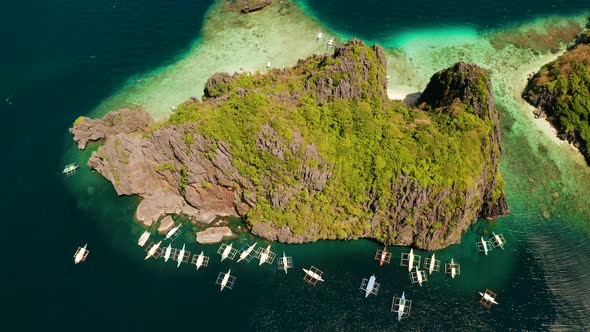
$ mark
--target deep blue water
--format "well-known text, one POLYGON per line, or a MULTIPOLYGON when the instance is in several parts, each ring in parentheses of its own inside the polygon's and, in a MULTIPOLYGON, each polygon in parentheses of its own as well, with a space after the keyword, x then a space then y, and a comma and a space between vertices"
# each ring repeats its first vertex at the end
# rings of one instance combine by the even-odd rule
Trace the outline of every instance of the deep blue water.
MULTIPOLYGON (((143 262, 143 251, 134 244, 141 229, 132 223, 135 197, 117 198, 109 183, 84 169, 75 177, 63 178, 60 172, 72 143, 67 130, 78 115, 89 113, 100 101, 116 92, 129 77, 175 62, 198 38, 205 12, 213 0, 39 1, 4 3, 0 12, 1 49, 0 54, 0 141, 4 238, 1 256, 5 265, 1 273, 3 308, 0 317, 0 331, 67 330, 228 330, 386 330, 400 328, 415 330, 505 330, 509 329, 544 330, 554 323, 562 305, 567 313, 580 307, 555 296, 545 278, 552 271, 543 260, 554 248, 539 240, 548 233, 584 257, 590 255, 587 238, 572 226, 559 227, 571 214, 556 215, 549 223, 541 218, 537 206, 545 204, 539 191, 529 196, 530 182, 510 182, 512 215, 495 225, 478 224, 459 244, 436 254, 443 260, 453 257, 463 263, 464 277, 453 281, 438 274, 423 288, 410 286, 405 272, 394 265, 379 269, 371 259, 377 244, 367 241, 329 242, 297 246, 272 245, 279 251, 284 248, 295 257, 296 268, 314 264, 326 271, 327 283, 315 289, 303 284, 299 270, 284 276, 269 265, 261 270, 252 265, 219 264, 214 247, 204 248, 212 257, 211 268, 197 273, 187 266, 179 269, 153 261, 143 262), (504 232, 511 243, 507 250, 495 253, 486 261, 472 250, 477 234, 493 229, 504 232), (416 300, 412 318, 397 324, 388 313, 392 295, 404 290, 416 300), (375 272, 383 287, 378 297, 366 300, 356 291, 361 279, 375 272), (229 267, 239 276, 235 290, 220 295, 213 283, 218 272, 229 267), (481 310, 474 291, 494 286, 503 304, 491 311, 481 310), (80 266, 72 265, 73 250, 87 241, 92 249, 88 262, 80 266), (88 186, 74 186, 73 181, 89 180, 88 186)), ((571 14, 588 7, 583 1, 506 1, 404 2, 364 1, 360 8, 347 1, 315 0, 308 3, 320 20, 338 31, 376 40, 420 27, 466 25, 487 29, 511 25, 549 14, 571 14)), ((510 165, 532 177, 545 175, 530 161, 510 165)), ((518 138, 508 138, 508 153, 523 155, 522 160, 529 160, 526 147, 518 148, 518 138)), ((581 327, 586 321, 578 315, 565 316, 581 327)), ((71 157, 84 164, 89 152, 71 157)), ((394 263, 404 249, 395 248, 394 263)), ((189 250, 201 250, 193 244, 189 250)))

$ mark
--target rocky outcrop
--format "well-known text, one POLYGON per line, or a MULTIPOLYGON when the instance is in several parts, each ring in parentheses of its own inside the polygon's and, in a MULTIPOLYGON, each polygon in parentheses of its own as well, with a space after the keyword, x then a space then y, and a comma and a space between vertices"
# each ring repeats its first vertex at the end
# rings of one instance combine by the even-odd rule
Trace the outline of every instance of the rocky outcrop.
POLYGON ((237 0, 237 3, 240 9, 241 13, 245 14, 253 12, 258 11, 272 4, 272 0, 237 0))
POLYGON ((217 243, 222 241, 223 237, 231 237, 233 234, 230 228, 226 226, 220 227, 210 227, 203 231, 196 233, 196 242, 203 244, 212 244, 217 243))
MULTIPOLYGON (((337 176, 347 161, 323 154, 330 146, 312 139, 309 132, 314 130, 337 146, 341 139, 357 130, 363 135, 375 135, 371 127, 382 123, 370 123, 371 116, 350 121, 345 116, 335 118, 329 134, 317 132, 320 127, 306 128, 294 123, 286 127, 276 126, 282 120, 276 114, 259 123, 266 113, 278 109, 307 112, 304 116, 316 121, 317 112, 346 111, 346 103, 360 105, 356 112, 385 112, 388 107, 403 107, 390 101, 386 97, 385 55, 379 46, 367 47, 357 39, 337 48, 333 56, 317 56, 301 61, 292 69, 270 71, 269 75, 251 75, 243 87, 238 84, 240 75, 216 74, 206 84, 204 101, 191 100, 166 123, 154 126, 148 114, 140 110, 122 110, 106 116, 111 120, 86 120, 75 124, 71 131, 80 149, 90 140, 102 139, 105 144, 92 154, 88 164, 111 182, 119 195, 139 195, 141 199, 135 217, 148 226, 168 214, 184 214, 196 222, 210 222, 218 216, 240 216, 251 232, 267 239, 293 243, 330 239, 375 238, 388 244, 411 245, 428 249, 438 249, 460 241, 461 234, 479 217, 493 218, 506 214, 508 210, 499 173, 500 143, 498 114, 495 109, 488 72, 474 65, 460 63, 435 75, 421 97, 421 110, 403 109, 400 114, 411 112, 445 114, 455 118, 468 111, 485 123, 480 152, 481 172, 469 176, 468 184, 426 184, 404 168, 387 182, 387 187, 376 187, 377 177, 360 186, 341 184, 351 180, 337 176), (223 128, 199 127, 200 122, 183 118, 187 113, 231 111, 224 119, 223 128), (354 205, 325 194, 331 191, 344 198, 351 194, 334 187, 334 183, 361 191, 354 205), (260 111, 262 116, 236 118, 253 110, 260 111), (224 136, 234 123, 240 129, 224 136), (366 127, 356 127, 358 121, 366 121, 366 127), (255 103, 252 109, 241 104, 255 103), (272 89, 281 84, 289 88, 272 89)), ((222 231, 211 228, 197 236, 199 241, 220 241, 222 231)), ((373 155, 378 146, 362 148, 349 146, 345 152, 373 155)), ((369 165, 366 171, 373 174, 376 164, 369 165)), ((417 122, 411 122, 401 128, 417 127, 417 122)), ((372 142, 378 142, 389 133, 384 132, 372 142)), ((404 135, 400 130, 393 135, 404 135)), ((374 163, 376 158, 366 159, 374 163)))
POLYGON ((165 216, 160 222, 160 224, 157 230, 160 235, 165 234, 174 226, 174 221, 171 216, 165 216))
POLYGON ((79 117, 76 121, 74 126, 70 130, 80 149, 84 149, 89 142, 97 141, 116 134, 127 134, 141 132, 154 122, 147 113, 139 109, 122 109, 118 111, 108 113, 103 119, 93 119, 85 117, 79 117))

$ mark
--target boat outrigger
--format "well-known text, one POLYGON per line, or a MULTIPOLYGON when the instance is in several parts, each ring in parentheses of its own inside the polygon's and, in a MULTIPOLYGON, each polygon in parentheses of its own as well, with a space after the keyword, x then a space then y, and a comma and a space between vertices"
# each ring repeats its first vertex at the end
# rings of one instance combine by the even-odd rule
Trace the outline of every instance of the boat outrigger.
POLYGON ((164 256, 164 260, 166 263, 169 259, 171 255, 173 247, 172 249, 171 244, 169 244, 165 251, 164 256))
POLYGON ((369 279, 365 278, 364 277, 362 281, 359 289, 365 292, 365 296, 366 298, 370 295, 372 294, 377 295, 380 285, 379 283, 376 283, 376 279, 375 275, 372 275, 369 279))
POLYGON ((449 273, 454 280, 455 275, 459 275, 461 274, 460 269, 460 265, 455 263, 453 258, 450 263, 446 263, 445 266, 445 271, 448 275, 449 273))
POLYGON ((431 274, 436 271, 436 272, 440 271, 440 268, 441 264, 440 260, 436 260, 434 252, 433 255, 432 254, 431 258, 427 258, 425 259, 424 268, 431 274))
POLYGON ((168 231, 165 237, 166 240, 174 241, 180 234, 181 223, 168 231))
POLYGON ((283 270, 286 275, 289 268, 293 268, 293 264, 292 257, 287 257, 284 251, 283 250, 283 255, 278 261, 278 269, 281 270, 283 270))
POLYGON ((202 250, 201 253, 197 255, 198 254, 193 255, 192 262, 196 267, 196 268, 198 271, 200 267, 204 267, 208 266, 209 258, 210 257, 205 256, 202 250))
POLYGON ((240 250, 239 251, 240 255, 238 260, 236 261, 239 262, 245 260, 248 262, 250 262, 252 258, 253 258, 255 253, 253 251, 257 243, 255 243, 250 246, 247 245, 249 244, 244 244, 240 250))
POLYGON ((418 283, 421 287, 422 285, 422 283, 427 281, 427 277, 425 271, 417 269, 419 268, 416 265, 415 270, 410 272, 410 277, 412 281, 412 283, 418 283))
POLYGON ((257 252, 256 257, 259 258, 259 265, 261 265, 264 263, 272 264, 273 263, 276 256, 276 254, 271 251, 270 252, 271 245, 268 245, 265 249, 261 248, 262 247, 258 248, 257 252))
POLYGON ((315 34, 314 39, 317 41, 322 39, 323 37, 323 33, 321 32, 319 32, 315 34))
POLYGON ((489 251, 492 250, 492 246, 489 240, 485 240, 482 235, 479 242, 477 242, 477 248, 479 252, 483 252, 487 257, 489 251))
POLYGON ((327 49, 334 46, 335 44, 334 38, 330 38, 327 43, 326 49, 327 47, 327 49))
POLYGON ((150 235, 149 231, 146 230, 140 237, 138 241, 138 245, 143 247, 147 241, 149 239, 150 235))
POLYGON ((159 243, 154 244, 153 242, 146 248, 147 254, 145 258, 146 261, 149 257, 159 258, 162 253, 162 249, 160 249, 160 244, 161 246, 162 241, 157 242, 159 243))
POLYGON ((415 267, 419 267, 420 265, 421 260, 421 256, 413 254, 413 249, 411 249, 409 253, 402 253, 401 256, 401 261, 400 266, 407 266, 409 273, 415 267))
POLYGON ((232 290, 235 283, 236 277, 230 275, 231 271, 231 269, 229 269, 227 273, 220 272, 217 278, 216 283, 218 285, 220 285, 220 293, 225 288, 232 290))
POLYGON ((492 231, 493 236, 490 240, 493 247, 495 248, 499 247, 503 249, 504 249, 504 244, 507 242, 502 234, 496 234, 493 232, 492 231))
POLYGON ((412 301, 405 298, 405 292, 402 292, 402 296, 400 298, 396 297, 393 297, 393 299, 391 311, 395 313, 397 313, 398 319, 398 321, 401 321, 402 317, 404 314, 408 316, 410 315, 411 309, 412 301))
POLYGON ((73 163, 65 166, 62 172, 64 174, 65 174, 69 176, 75 174, 77 170, 79 167, 79 165, 77 165, 74 163, 73 163))
POLYGON ((379 261, 379 265, 381 266, 385 263, 389 264, 391 260, 392 254, 388 252, 387 253, 387 248, 386 246, 382 249, 384 250, 378 250, 376 251, 375 260, 379 261))
POLYGON ((322 278, 323 272, 313 266, 312 266, 308 269, 302 269, 305 273, 305 275, 303 279, 305 281, 311 285, 315 286, 318 282, 322 281, 320 282, 326 281, 322 278))
POLYGON ((183 263, 188 263, 191 254, 190 252, 185 250, 185 244, 183 244, 183 246, 181 250, 177 251, 175 251, 174 257, 174 261, 178 262, 177 263, 177 268, 183 263))
POLYGON ((482 296, 480 300, 480 304, 481 304, 488 309, 490 309, 493 304, 499 304, 496 300, 496 293, 493 292, 488 289, 486 289, 484 293, 480 292, 478 293, 482 296))
POLYGON ((85 261, 89 253, 89 250, 87 250, 87 245, 86 243, 83 247, 79 247, 75 253, 74 257, 74 261, 76 265, 77 264, 85 261))
POLYGON ((224 259, 228 258, 232 261, 237 253, 237 250, 233 248, 233 244, 228 245, 224 243, 223 242, 217 252, 217 253, 221 255, 221 261, 226 260, 224 259))

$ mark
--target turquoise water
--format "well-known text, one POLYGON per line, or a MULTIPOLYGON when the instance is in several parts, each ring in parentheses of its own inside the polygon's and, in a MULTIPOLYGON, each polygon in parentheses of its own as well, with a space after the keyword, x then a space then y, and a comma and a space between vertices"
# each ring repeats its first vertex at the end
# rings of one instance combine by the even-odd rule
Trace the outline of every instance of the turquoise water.
MULTIPOLYGON (((408 248, 392 248, 393 264, 381 267, 372 259, 379 245, 371 241, 324 241, 301 245, 272 244, 275 252, 292 254, 296 268, 285 275, 274 266, 220 262, 216 246, 195 245, 188 226, 174 246, 187 242, 189 251, 205 251, 212 259, 209 267, 201 271, 144 259, 145 253, 135 243, 144 228, 132 222, 137 197, 117 197, 110 183, 84 167, 73 177, 61 177, 63 163, 75 161, 83 166, 92 151, 76 151, 66 130, 78 115, 94 113, 104 101, 123 90, 128 97, 138 90, 127 90, 129 80, 144 79, 144 75, 165 72, 190 54, 197 38, 214 19, 206 16, 211 1, 111 1, 90 4, 65 0, 36 4, 35 9, 14 3, 0 14, 1 31, 13 31, 3 41, 11 50, 0 54, 0 113, 4 118, 2 129, 4 213, 6 241, 2 257, 11 264, 2 276, 6 309, 0 323, 1 331, 23 331, 56 328, 63 330, 189 330, 390 330, 443 331, 452 330, 588 330, 590 303, 579 294, 590 289, 586 271, 590 267, 588 170, 572 152, 547 137, 512 96, 511 65, 520 70, 518 61, 540 61, 534 54, 510 49, 494 53, 481 35, 551 15, 572 15, 588 9, 583 2, 536 1, 534 9, 524 0, 492 4, 482 1, 460 2, 429 11, 426 3, 369 1, 356 16, 345 18, 355 11, 342 0, 336 10, 326 10, 328 2, 308 2, 306 8, 317 20, 342 36, 355 35, 399 48, 403 58, 391 63, 395 90, 398 84, 419 89, 431 72, 463 57, 494 69, 495 94, 503 115, 504 158, 501 163, 512 214, 494 223, 478 222, 464 236, 461 243, 435 253, 444 262, 453 258, 461 264, 462 275, 453 280, 438 272, 422 287, 411 285, 406 271, 399 267, 399 256, 408 248), (509 244, 485 257, 475 251, 475 240, 493 231, 504 234, 509 244), (411 317, 399 322, 389 313, 392 296, 403 292, 414 301, 411 317), (303 282, 300 267, 317 266, 325 272, 326 283, 313 288, 303 282), (361 279, 375 274, 382 287, 378 296, 365 299, 358 289, 361 279), (235 289, 220 294, 214 283, 218 273, 230 268, 237 277, 235 289), (500 304, 488 311, 479 305, 477 292, 487 288, 496 291, 500 304), (88 242, 91 252, 87 262, 77 267, 71 263, 75 248, 88 242), (494 57, 506 57, 505 62, 494 61, 494 57)), ((233 242, 239 247, 243 242, 263 241, 244 234, 233 242)), ((259 15, 241 25, 255 30, 259 15)), ((419 252, 423 259, 431 253, 419 252)), ((195 94, 202 89, 195 83, 195 94)))

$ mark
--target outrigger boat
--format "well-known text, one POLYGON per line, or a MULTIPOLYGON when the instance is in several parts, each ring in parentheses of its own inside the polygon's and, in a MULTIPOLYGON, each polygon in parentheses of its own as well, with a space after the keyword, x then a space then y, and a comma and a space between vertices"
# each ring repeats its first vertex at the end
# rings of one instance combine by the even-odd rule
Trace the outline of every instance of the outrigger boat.
POLYGON ((271 257, 271 253, 270 249, 271 245, 268 245, 263 251, 262 248, 259 248, 259 255, 258 253, 259 259, 259 266, 268 261, 270 265, 271 262, 274 261, 274 257, 275 256, 271 257))
POLYGON ((79 168, 79 165, 74 164, 76 163, 71 163, 73 164, 66 165, 63 170, 62 173, 68 175, 68 176, 71 175, 75 174, 77 169, 79 168))
POLYGON ((188 258, 191 257, 191 253, 186 251, 184 248, 185 248, 185 244, 183 244, 182 247, 178 253, 178 255, 175 259, 177 263, 176 266, 176 268, 180 267, 180 264, 184 263, 188 263, 188 258))
POLYGON ((153 256, 157 258, 159 257, 159 256, 158 252, 161 252, 161 250, 159 250, 160 244, 161 246, 162 241, 160 241, 156 244, 153 244, 148 250, 145 259, 146 260, 151 257, 153 256))
POLYGON ((227 273, 224 273, 220 272, 217 279, 216 284, 220 285, 220 293, 224 288, 233 289, 233 287, 235 283, 236 277, 230 275, 231 271, 231 269, 229 269, 227 273))
POLYGON ((376 283, 376 278, 373 274, 369 279, 364 278, 361 283, 360 290, 365 291, 365 295, 366 299, 371 294, 377 295, 380 285, 379 283, 376 283))
POLYGON ((496 234, 493 232, 492 231, 493 237, 489 240, 491 240, 491 243, 494 248, 500 247, 500 248, 504 249, 504 244, 507 242, 502 234, 496 234))
POLYGON ((166 240, 171 239, 172 242, 178 236, 179 230, 181 226, 180 224, 179 224, 168 231, 165 237, 166 240))
POLYGON ((310 269, 302 269, 305 273, 305 275, 303 279, 310 284, 315 286, 318 282, 322 281, 320 282, 326 281, 322 278, 323 272, 313 266, 311 266, 310 269))
POLYGON ((402 292, 402 294, 401 298, 399 298, 393 297, 392 307, 391 311, 397 313, 398 319, 398 321, 401 321, 403 315, 405 314, 409 316, 411 311, 411 309, 412 301, 405 298, 405 292, 402 292))
MULTIPOLYGON (((242 250, 239 258, 237 262, 239 262, 245 259, 249 258, 254 249, 257 244, 258 243, 254 243, 254 244, 242 250)), ((249 262, 251 258, 247 260, 249 262)), ((245 246, 247 246, 246 244, 245 246)))
POLYGON ((445 269, 447 274, 450 274, 453 279, 454 279, 455 276, 460 274, 460 265, 455 263, 453 258, 450 263, 446 263, 446 265, 445 269))
POLYGON ((489 309, 490 309, 493 304, 498 304, 497 300, 496 302, 496 297, 497 295, 493 292, 487 289, 484 293, 480 292, 479 293, 482 297, 480 300, 480 304, 489 309))
POLYGON ((440 260, 436 260, 435 257, 435 255, 434 252, 431 258, 427 258, 425 259, 424 268, 428 270, 430 275, 432 272, 437 271, 437 273, 440 269, 440 260))
POLYGON ((491 250, 491 244, 483 238, 483 235, 477 243, 477 245, 478 251, 482 252, 487 256, 489 251, 491 250))
POLYGON ((170 257, 172 250, 171 244, 169 244, 165 251, 164 256, 164 261, 167 262, 170 257))
POLYGON ((385 263, 388 263, 389 265, 391 258, 392 254, 388 252, 386 246, 385 246, 383 250, 377 250, 375 257, 376 258, 374 259, 379 261, 379 265, 381 266, 385 263))
POLYGON ((335 46, 334 45, 334 38, 330 38, 328 42, 327 43, 327 48, 335 46))
POLYGON ((414 266, 420 266, 421 257, 420 256, 413 253, 413 249, 411 249, 409 253, 402 253, 401 257, 401 261, 400 265, 403 266, 407 266, 410 273, 414 266))
POLYGON ((233 260, 237 252, 237 250, 233 248, 233 244, 227 245, 223 243, 218 250, 217 253, 221 254, 221 261, 226 260, 224 259, 229 258, 231 260, 233 260))
POLYGON ((285 270, 283 271, 287 274, 288 269, 293 267, 292 257, 287 257, 284 251, 283 250, 283 255, 278 262, 278 266, 279 270, 285 270))
POLYGON ((149 231, 145 231, 140 237, 138 241, 138 245, 143 247, 147 241, 149 239, 150 235, 149 231))
POLYGON ((424 271, 418 269, 418 266, 416 266, 415 269, 415 271, 410 272, 410 276, 413 283, 418 283, 421 287, 423 282, 427 281, 427 279, 426 275, 424 271))
POLYGON ((205 256, 204 255, 203 251, 200 251, 202 252, 198 255, 194 255, 192 261, 192 262, 196 267, 196 268, 198 271, 200 267, 205 267, 208 265, 209 257, 205 256))
POLYGON ((316 41, 317 41, 323 38, 323 33, 319 32, 317 33, 316 33, 314 37, 316 41))
POLYGON ((85 261, 89 253, 89 252, 87 249, 87 245, 86 243, 83 247, 79 247, 75 253, 74 257, 74 261, 76 265, 77 264, 85 261))

